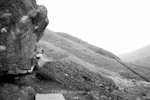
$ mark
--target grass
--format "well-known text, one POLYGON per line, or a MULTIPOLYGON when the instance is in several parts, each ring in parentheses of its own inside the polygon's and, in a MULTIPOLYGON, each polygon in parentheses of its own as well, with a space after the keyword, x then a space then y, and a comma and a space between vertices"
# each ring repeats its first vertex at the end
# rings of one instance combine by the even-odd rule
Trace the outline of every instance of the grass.
POLYGON ((80 39, 65 33, 59 32, 57 32, 57 34, 65 38, 75 42, 78 44, 82 45, 82 47, 86 47, 86 48, 91 50, 97 53, 105 56, 111 58, 120 60, 120 58, 108 51, 103 49, 90 44, 80 39))
POLYGON ((148 70, 150 70, 150 57, 145 57, 147 58, 140 59, 133 62, 135 64, 147 69, 148 70))
MULTIPOLYGON (((80 67, 79 69, 83 70, 85 68, 89 70, 94 73, 99 73, 103 78, 107 80, 111 79, 112 80, 116 83, 119 88, 123 88, 123 92, 122 90, 119 94, 117 91, 118 95, 122 95, 124 97, 129 97, 130 99, 131 100, 135 100, 139 95, 140 94, 140 98, 142 98, 141 94, 140 93, 143 92, 145 93, 150 86, 149 85, 150 83, 142 81, 140 77, 127 68, 122 64, 118 62, 118 60, 121 62, 119 58, 110 52, 101 48, 99 48, 70 35, 69 35, 65 33, 55 32, 48 30, 46 30, 44 35, 38 45, 39 48, 43 48, 45 52, 45 56, 53 62, 58 61, 60 61, 64 66, 68 68, 68 71, 72 71, 71 67, 72 68, 76 68, 80 67), (136 79, 136 85, 132 80, 132 79, 136 79), (124 88, 128 91, 124 93, 123 94, 124 88)), ((149 76, 150 76, 149 72, 148 67, 139 67, 139 66, 128 63, 123 63, 125 64, 132 69, 142 76, 150 80, 149 76)), ((87 75, 91 75, 88 77, 94 76, 89 74, 87 75)), ((78 70, 74 69, 72 70, 76 71, 78 70)), ((81 74, 83 73, 78 73, 81 74)))
MULTIPOLYGON (((70 37, 69 35, 67 36, 63 36, 59 34, 61 33, 57 34, 56 32, 51 32, 53 31, 46 30, 44 35, 42 39, 42 41, 47 42, 47 46, 49 43, 49 48, 53 48, 53 51, 49 51, 52 55, 53 56, 59 55, 60 56, 60 54, 66 57, 67 57, 66 54, 69 55, 74 56, 84 61, 85 62, 92 64, 96 66, 98 66, 94 68, 97 69, 97 67, 99 67, 108 71, 107 73, 108 75, 110 71, 111 72, 118 74, 118 73, 123 71, 127 73, 129 73, 134 76, 136 76, 132 72, 121 64, 116 61, 115 57, 111 58, 106 56, 106 55, 95 52, 96 51, 90 48, 93 47, 89 44, 80 40, 79 38, 79 40, 76 38, 70 37), (67 39, 68 38, 70 39, 67 39)), ((100 51, 101 49, 104 53, 104 49, 99 48, 100 51)), ((107 53, 109 51, 105 51, 107 55, 107 53)), ((57 57, 59 60, 59 58, 63 58, 61 57, 57 57)), ((55 58, 57 58, 56 57, 52 57, 55 58)), ((111 54, 113 55, 112 52, 111 54)))

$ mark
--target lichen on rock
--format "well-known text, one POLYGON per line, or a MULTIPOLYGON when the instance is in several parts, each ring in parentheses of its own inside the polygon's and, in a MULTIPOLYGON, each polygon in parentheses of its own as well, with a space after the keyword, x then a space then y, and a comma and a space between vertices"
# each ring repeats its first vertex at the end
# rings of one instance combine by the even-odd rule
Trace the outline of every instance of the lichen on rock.
POLYGON ((45 7, 40 5, 41 6, 37 5, 35 0, 0 0, 0 67, 0 72, 11 72, 11 74, 15 74, 19 73, 18 70, 24 70, 22 71, 29 70, 31 67, 31 59, 33 58, 35 49, 36 47, 36 42, 38 42, 42 36, 45 29, 48 24, 47 11, 45 7))

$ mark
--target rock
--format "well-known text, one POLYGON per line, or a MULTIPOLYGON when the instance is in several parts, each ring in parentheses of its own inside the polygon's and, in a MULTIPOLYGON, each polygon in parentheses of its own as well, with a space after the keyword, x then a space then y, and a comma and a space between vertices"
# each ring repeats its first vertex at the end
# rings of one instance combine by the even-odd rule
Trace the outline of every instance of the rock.
POLYGON ((4 45, 0 45, 0 52, 1 52, 6 50, 6 46, 4 45))
POLYGON ((22 73, 22 74, 26 73, 26 70, 29 70, 31 67, 31 59, 33 58, 35 49, 36 47, 36 42, 38 42, 42 36, 46 26, 48 25, 47 11, 45 7, 40 5, 41 6, 36 5, 36 1, 34 0, 0 0, 0 73, 6 71, 4 72, 8 71, 11 74, 17 74, 22 73))
POLYGON ((25 87, 19 88, 18 86, 11 84, 3 84, 5 85, 1 85, 0 88, 0 100, 34 100, 34 97, 36 93, 32 87, 28 86, 29 87, 25 87))
POLYGON ((37 86, 35 87, 34 88, 37 93, 42 93, 42 89, 43 90, 41 87, 37 86))
POLYGON ((36 92, 32 89, 34 88, 28 87, 23 87, 19 94, 19 96, 20 100, 34 100, 34 99, 36 92))
POLYGON ((100 100, 108 100, 107 97, 102 95, 100 100))
POLYGON ((136 98, 136 100, 141 100, 141 98, 136 98))
POLYGON ((146 98, 143 100, 150 100, 150 98, 146 98))
POLYGON ((3 33, 7 33, 7 32, 6 28, 2 28, 1 31, 3 33))
POLYGON ((77 97, 72 97, 71 100, 78 100, 80 99, 76 96, 77 97))
POLYGON ((32 73, 34 74, 30 74, 22 76, 19 77, 20 80, 19 83, 31 84, 34 83, 33 79, 34 79, 36 74, 32 73))

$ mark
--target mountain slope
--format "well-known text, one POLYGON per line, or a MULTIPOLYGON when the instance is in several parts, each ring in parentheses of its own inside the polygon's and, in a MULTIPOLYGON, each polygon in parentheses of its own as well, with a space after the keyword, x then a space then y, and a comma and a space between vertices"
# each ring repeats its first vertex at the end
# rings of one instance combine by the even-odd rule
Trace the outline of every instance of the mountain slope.
POLYGON ((146 46, 137 50, 134 51, 130 53, 119 55, 119 56, 122 60, 126 62, 130 62, 134 61, 145 58, 150 57, 150 45, 146 46))
POLYGON ((138 65, 138 66, 150 71, 150 57, 148 57, 146 58, 140 59, 133 62, 132 63, 136 65, 138 65))
POLYGON ((59 33, 51 31, 47 29, 45 32, 44 36, 42 38, 41 43, 48 44, 51 49, 52 50, 48 50, 46 45, 45 47, 47 51, 46 52, 50 53, 51 57, 51 59, 55 60, 59 60, 70 57, 70 59, 74 58, 78 58, 78 59, 82 60, 82 65, 86 66, 86 63, 90 64, 92 66, 96 66, 92 69, 98 70, 105 74, 106 75, 118 76, 122 75, 123 77, 130 78, 141 79, 138 75, 128 68, 121 63, 117 61, 119 61, 119 60, 117 56, 113 56, 114 55, 113 54, 109 52, 104 50, 105 49, 98 48, 80 40, 80 39, 75 38, 65 34, 65 36, 64 37, 64 33, 59 33), (99 51, 100 52, 95 52, 95 47, 97 51, 98 49, 99 51), (111 56, 107 56, 109 55, 113 55, 111 56), (105 53, 102 53, 103 52, 105 53))
POLYGON ((118 60, 120 60, 120 58, 108 51, 103 49, 90 44, 80 39, 65 33, 59 32, 56 33, 63 37, 70 40, 75 42, 83 46, 84 47, 85 47, 95 52, 105 56, 111 58, 118 60))
MULTIPOLYGON (((44 77, 46 77, 56 81, 72 89, 75 89, 88 92, 93 90, 99 91, 100 96, 102 94, 107 97, 116 97, 113 99, 124 98, 118 100, 134 100, 138 97, 142 98, 144 96, 140 93, 142 92, 146 93, 147 89, 149 89, 149 82, 144 82, 146 81, 150 81, 150 72, 145 69, 144 69, 132 64, 123 62, 114 55, 114 58, 108 55, 112 54, 113 55, 112 53, 107 54, 105 50, 100 48, 96 47, 96 49, 98 49, 100 53, 95 52, 95 49, 94 50, 88 47, 95 47, 79 39, 69 35, 62 33, 54 32, 47 29, 44 34, 44 35, 37 45, 38 49, 43 48, 44 50, 44 56, 51 61, 48 62, 40 69, 39 74, 44 75, 44 77), (111 90, 107 91, 108 87, 111 90), (101 51, 103 52, 105 53, 101 53, 101 51)), ((91 97, 97 97, 95 94, 91 97)), ((96 100, 94 99, 89 99, 92 100, 96 100)))

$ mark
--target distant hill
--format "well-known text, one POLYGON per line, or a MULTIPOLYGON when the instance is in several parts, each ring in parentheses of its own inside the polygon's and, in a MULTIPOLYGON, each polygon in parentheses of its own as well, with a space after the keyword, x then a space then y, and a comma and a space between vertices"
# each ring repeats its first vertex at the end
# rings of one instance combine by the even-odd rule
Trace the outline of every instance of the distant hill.
MULTIPOLYGON (((134 52, 124 54, 118 55, 123 61, 128 62, 132 62, 142 59, 143 59, 142 62, 143 62, 144 58, 150 57, 150 45, 149 45, 147 46, 146 46, 137 50, 133 51, 134 52)), ((138 62, 139 62, 140 61, 138 61, 138 62)))
MULTIPOLYGON (((107 76, 115 76, 128 78, 135 79, 144 79, 137 73, 140 73, 141 69, 137 67, 136 68, 137 74, 135 71, 134 73, 135 66, 131 66, 127 64, 122 62, 117 56, 110 52, 101 48, 94 46, 82 40, 68 34, 59 32, 54 32, 50 30, 46 29, 44 35, 39 43, 39 47, 40 46, 48 53, 48 57, 54 61, 57 60, 62 61, 63 64, 63 61, 70 63, 70 61, 81 65, 91 70, 97 71, 107 76)), ((146 72, 148 76, 143 76, 147 78, 146 79, 150 80, 149 73, 150 72, 146 72)), ((145 70, 143 70, 141 71, 145 72, 145 70)))
POLYGON ((146 58, 140 59, 133 62, 131 63, 133 63, 140 66, 147 67, 150 72, 150 57, 148 57, 146 58))

